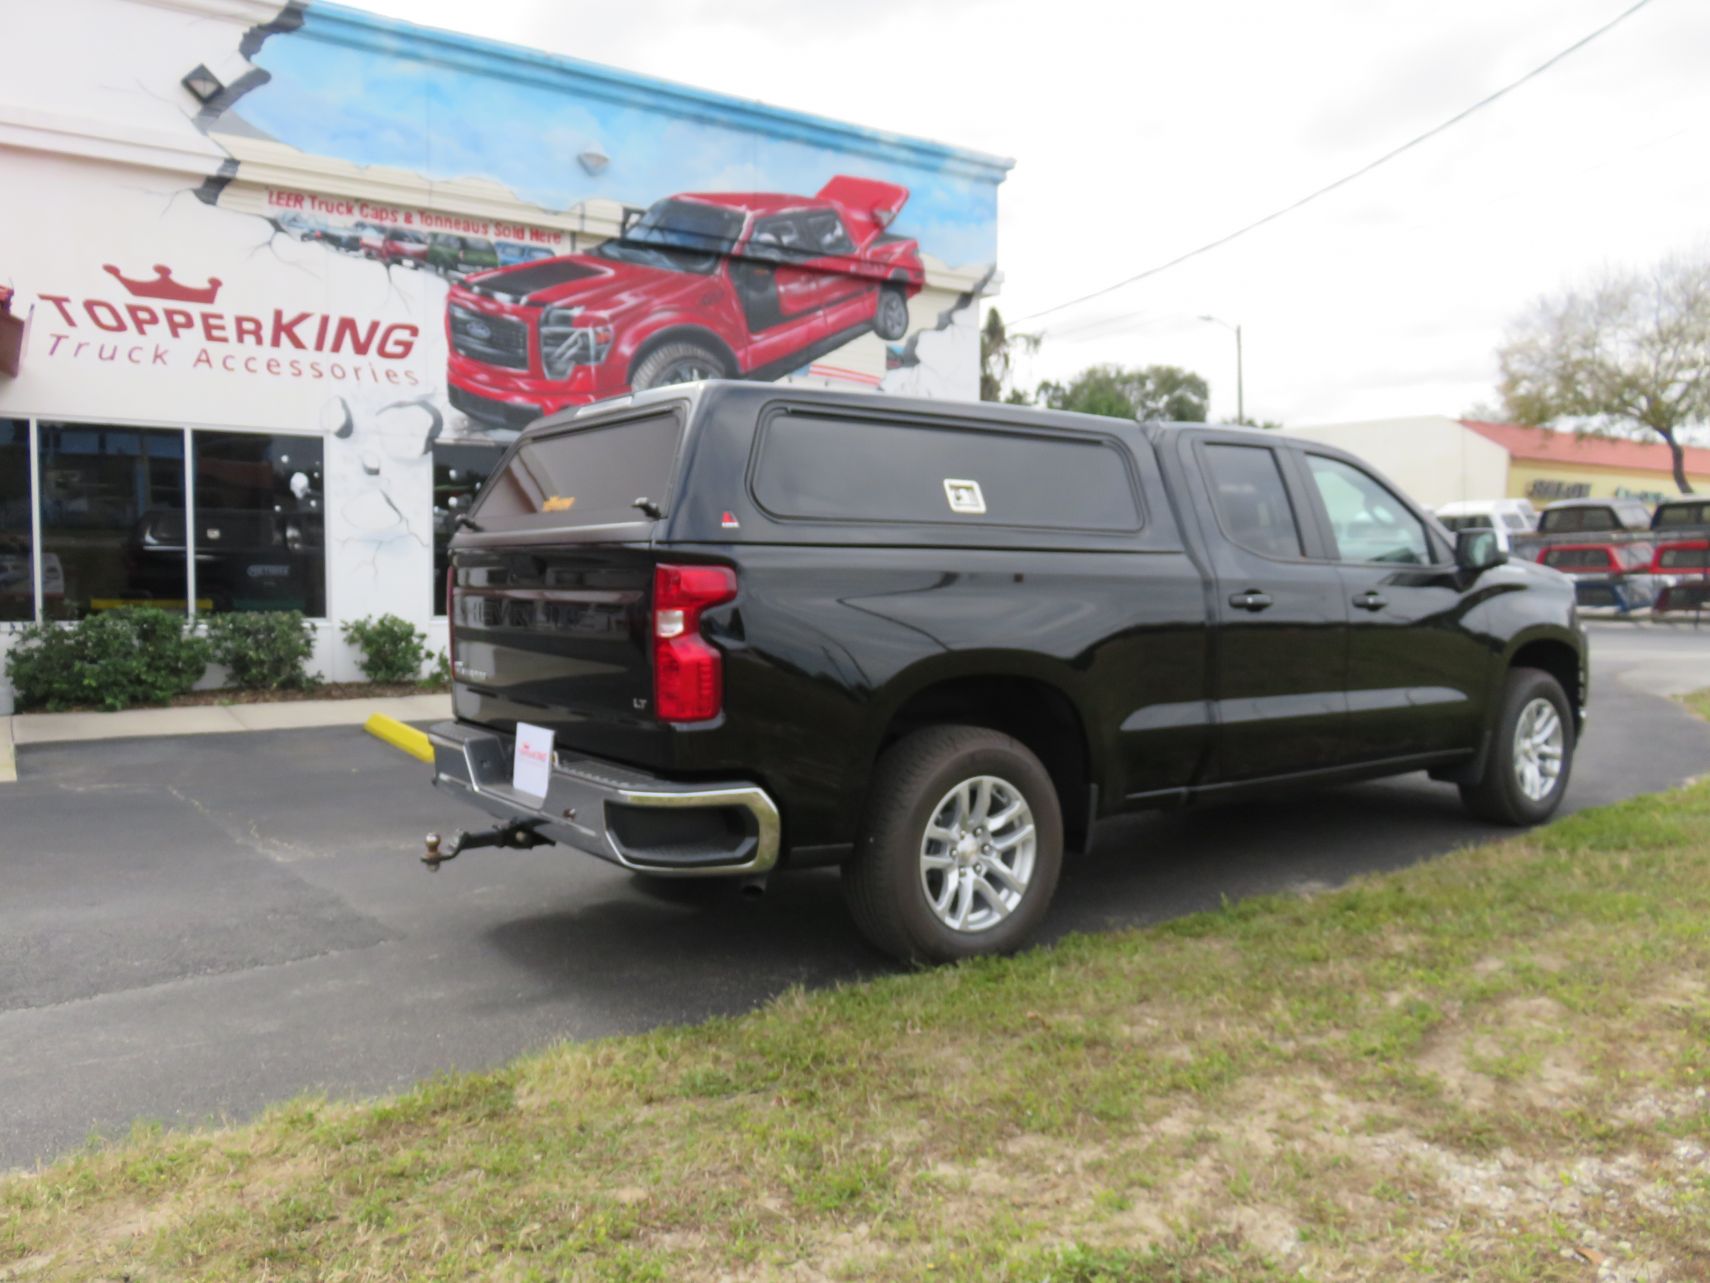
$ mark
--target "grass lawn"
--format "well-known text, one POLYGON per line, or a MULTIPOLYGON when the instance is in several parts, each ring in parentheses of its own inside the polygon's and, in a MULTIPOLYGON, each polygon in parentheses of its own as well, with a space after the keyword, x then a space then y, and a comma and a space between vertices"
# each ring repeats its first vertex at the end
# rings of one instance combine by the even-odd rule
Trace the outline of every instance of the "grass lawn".
POLYGON ((294 1101, 244 1127, 182 1135, 147 1131, 0 1184, 0 1280, 782 1279, 1107 1280, 1710 1280, 1710 781, 1573 817, 1551 828, 1311 897, 1258 899, 1145 930, 1080 937, 1023 956, 780 999, 750 1016, 545 1051, 497 1072, 440 1078, 395 1099, 359 1104, 294 1101))

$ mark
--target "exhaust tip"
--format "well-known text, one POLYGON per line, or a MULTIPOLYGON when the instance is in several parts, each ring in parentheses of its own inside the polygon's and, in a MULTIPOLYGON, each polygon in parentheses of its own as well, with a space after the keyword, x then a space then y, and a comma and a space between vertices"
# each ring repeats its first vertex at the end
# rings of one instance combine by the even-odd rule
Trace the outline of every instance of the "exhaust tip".
POLYGON ((745 878, 740 882, 739 891, 744 898, 758 900, 766 894, 768 878, 763 875, 745 878))

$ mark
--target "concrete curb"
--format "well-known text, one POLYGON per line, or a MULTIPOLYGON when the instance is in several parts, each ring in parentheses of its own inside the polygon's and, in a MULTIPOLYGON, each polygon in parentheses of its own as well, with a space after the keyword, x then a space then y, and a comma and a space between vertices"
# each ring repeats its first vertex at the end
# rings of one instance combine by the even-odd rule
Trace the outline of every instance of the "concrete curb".
POLYGON ((452 717, 450 694, 429 694, 362 699, 316 700, 85 713, 23 714, 0 720, 10 723, 10 734, 0 739, 0 763, 12 763, 11 742, 19 746, 126 738, 228 733, 346 725, 361 726, 376 712, 401 722, 440 720, 452 717))
POLYGON ((0 718, 0 784, 16 782, 17 777, 13 742, 12 717, 4 716, 0 718))
POLYGON ((430 765, 435 761, 433 748, 427 735, 400 721, 383 713, 375 712, 364 722, 364 729, 370 734, 391 746, 430 765))

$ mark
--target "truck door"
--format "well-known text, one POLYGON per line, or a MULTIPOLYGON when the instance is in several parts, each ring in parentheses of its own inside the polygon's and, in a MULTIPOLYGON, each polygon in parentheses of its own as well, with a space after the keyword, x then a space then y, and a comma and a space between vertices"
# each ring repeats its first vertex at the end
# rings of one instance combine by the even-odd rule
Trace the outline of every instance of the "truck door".
POLYGON ((1386 483, 1352 461, 1308 450, 1300 455, 1311 511, 1336 562, 1348 612, 1348 682, 1350 750, 1362 761, 1477 747, 1493 669, 1493 642, 1466 621, 1478 590, 1462 581, 1446 542, 1432 533, 1426 521, 1386 483))
POLYGON ((1217 726, 1212 779, 1229 782, 1336 767, 1348 759, 1346 677, 1347 610, 1338 568, 1321 559, 1321 536, 1291 491, 1284 459, 1277 448, 1235 435, 1193 434, 1182 439, 1183 463, 1214 579, 1213 704, 1217 726))

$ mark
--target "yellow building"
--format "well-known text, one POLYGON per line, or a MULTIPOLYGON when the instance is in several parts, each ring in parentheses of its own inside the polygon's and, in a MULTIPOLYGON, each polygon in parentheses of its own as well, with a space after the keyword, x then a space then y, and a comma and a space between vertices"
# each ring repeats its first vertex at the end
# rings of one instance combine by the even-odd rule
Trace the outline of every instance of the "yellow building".
MULTIPOLYGON (((1370 461, 1422 504, 1434 508, 1450 502, 1524 497, 1540 507, 1560 499, 1588 497, 1634 497, 1653 503, 1677 494, 1669 449, 1658 438, 1631 440, 1586 436, 1540 428, 1426 415, 1284 429, 1288 433, 1352 451, 1370 461)), ((1710 494, 1710 449, 1688 448, 1685 459, 1689 482, 1696 493, 1710 494)))
MULTIPOLYGON (((1670 450, 1663 442, 1592 437, 1517 425, 1462 421, 1465 427, 1502 447, 1508 454, 1506 497, 1531 499, 1538 506, 1560 499, 1583 497, 1631 497, 1653 503, 1678 495, 1670 450)), ((1710 449, 1688 447, 1685 459, 1688 480, 1696 493, 1710 493, 1710 449)))

